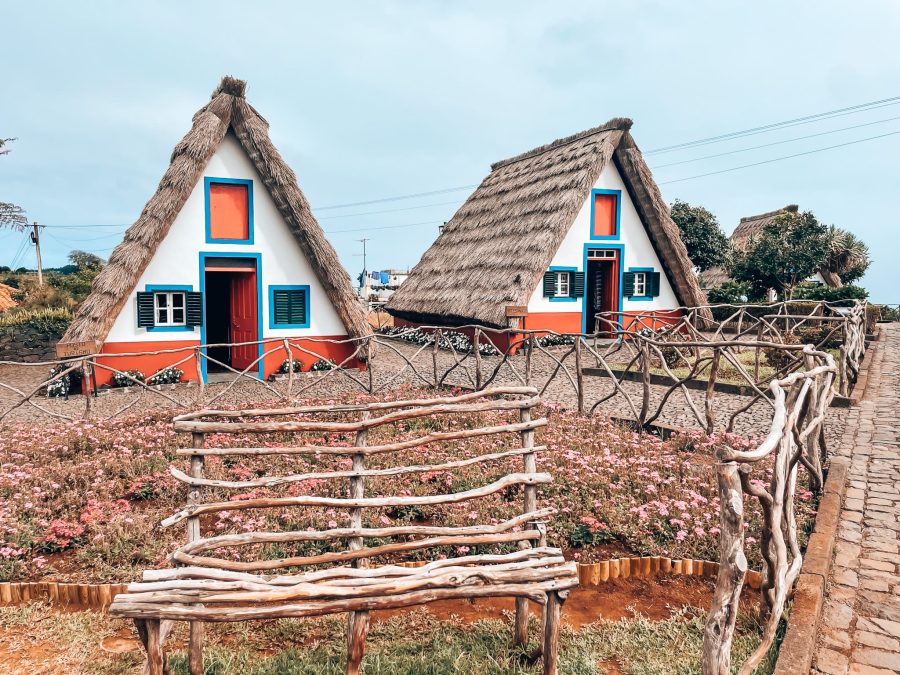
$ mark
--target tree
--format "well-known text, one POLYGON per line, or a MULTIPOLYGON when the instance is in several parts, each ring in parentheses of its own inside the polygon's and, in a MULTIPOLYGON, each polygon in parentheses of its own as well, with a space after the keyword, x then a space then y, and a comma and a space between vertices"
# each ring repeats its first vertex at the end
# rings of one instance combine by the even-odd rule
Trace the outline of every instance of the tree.
POLYGON ((685 244, 692 264, 700 271, 725 264, 729 248, 729 241, 723 232, 714 214, 700 206, 693 206, 681 200, 675 200, 671 206, 670 213, 674 222, 678 225, 682 240, 685 244))
MULTIPOLYGON (((24 209, 14 204, 0 201, 0 228, 8 227, 22 232, 28 223, 24 209)), ((4 149, 14 138, 0 138, 0 156, 8 154, 10 151, 8 148, 4 149)))
POLYGON ((80 271, 98 271, 104 264, 104 260, 95 254, 80 250, 73 250, 68 255, 69 261, 80 271))
POLYGON ((825 262, 828 251, 827 228, 819 222, 811 212, 798 213, 786 211, 778 214, 757 236, 752 237, 746 251, 733 251, 728 264, 730 274, 735 280, 749 282, 753 297, 762 297, 772 288, 783 298, 792 299, 795 287, 819 270, 825 262))
POLYGON ((861 278, 871 263, 868 248, 863 241, 848 231, 831 225, 828 229, 826 236, 828 244, 828 249, 821 273, 829 285, 836 287, 851 283, 861 278))

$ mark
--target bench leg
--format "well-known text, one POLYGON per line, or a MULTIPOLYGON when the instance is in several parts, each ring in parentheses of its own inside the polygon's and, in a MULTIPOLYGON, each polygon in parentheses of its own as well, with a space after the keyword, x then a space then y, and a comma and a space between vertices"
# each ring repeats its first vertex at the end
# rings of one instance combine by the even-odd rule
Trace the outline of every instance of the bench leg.
POLYGON ((528 640, 529 602, 527 598, 516 597, 515 602, 516 611, 515 615, 514 638, 514 646, 523 648, 527 646, 528 640))
POLYGON ((347 665, 346 670, 347 675, 358 675, 360 671, 360 665, 364 655, 365 645, 369 624, 369 611, 358 611, 349 613, 348 628, 347 665))
POLYGON ((143 672, 149 675, 164 675, 165 661, 163 647, 160 632, 160 621, 151 619, 145 620, 134 619, 138 635, 145 648, 147 655, 147 663, 143 672))
POLYGON ((188 651, 188 666, 190 675, 203 675, 204 670, 203 665, 204 624, 205 623, 196 620, 189 623, 190 629, 188 651))
POLYGON ((560 626, 560 617, 562 605, 567 596, 567 591, 552 591, 547 593, 547 600, 544 611, 543 642, 543 675, 557 675, 560 626))

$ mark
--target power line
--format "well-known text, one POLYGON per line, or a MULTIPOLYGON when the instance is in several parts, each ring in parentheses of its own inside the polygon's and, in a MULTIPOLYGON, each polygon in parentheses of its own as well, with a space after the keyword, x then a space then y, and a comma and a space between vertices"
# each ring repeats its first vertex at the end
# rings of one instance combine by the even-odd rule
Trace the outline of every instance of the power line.
POLYGON ((40 227, 59 229, 71 229, 94 228, 109 228, 113 227, 118 228, 126 228, 131 226, 127 224, 115 224, 97 225, 80 224, 76 225, 43 225, 40 227))
POLYGON ((348 214, 325 216, 319 218, 319 220, 347 218, 352 217, 405 211, 431 207, 453 205, 461 204, 458 199, 453 201, 437 203, 433 203, 401 208, 374 211, 360 212, 348 214))
POLYGON ((470 189, 477 187, 477 185, 473 184, 417 193, 357 202, 333 205, 315 208, 314 211, 320 211, 372 204, 409 199, 420 197, 429 196, 470 189))
POLYGON ((445 222, 441 220, 436 221, 428 221, 413 223, 397 225, 370 227, 366 227, 338 230, 332 230, 326 231, 326 234, 348 233, 392 229, 397 229, 418 226, 439 224, 445 222))
POLYGON ((657 169, 731 155, 754 150, 798 141, 845 131, 884 123, 900 119, 900 116, 893 117, 861 124, 841 128, 768 143, 734 150, 726 152, 709 155, 658 165, 652 166, 651 169, 657 169))
POLYGON ((659 185, 663 185, 681 182, 695 179, 762 165, 797 157, 809 155, 828 150, 852 145, 863 142, 900 134, 900 130, 888 133, 856 140, 803 152, 756 162, 739 166, 687 177, 660 182, 659 185))
POLYGON ((794 126, 801 123, 808 123, 843 114, 852 114, 869 109, 874 109, 900 103, 900 96, 888 98, 848 107, 833 110, 742 130, 694 140, 669 146, 648 150, 643 154, 652 154, 666 152, 693 146, 723 141, 746 135, 750 135, 788 126, 794 126))

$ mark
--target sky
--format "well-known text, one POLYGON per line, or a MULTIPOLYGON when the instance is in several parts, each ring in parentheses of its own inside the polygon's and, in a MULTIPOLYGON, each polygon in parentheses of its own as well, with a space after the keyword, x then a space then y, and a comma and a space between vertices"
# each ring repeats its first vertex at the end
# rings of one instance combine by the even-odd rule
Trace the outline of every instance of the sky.
MULTIPOLYGON (((516 2, 165 2, 19 3, 6 0, 0 51, 0 136, 17 138, 0 161, 0 200, 19 204, 41 225, 44 266, 63 265, 70 249, 85 249, 106 257, 157 187, 173 148, 225 73, 248 81, 247 99, 269 120, 272 140, 293 169, 321 224, 354 278, 362 267, 360 238, 367 238, 368 269, 412 267, 473 188, 488 173, 490 163, 621 116, 634 119, 632 134, 644 152, 667 202, 680 199, 709 208, 729 234, 741 218, 796 203, 826 223, 849 229, 868 243, 875 261, 863 281, 874 301, 900 303, 895 270, 900 251, 896 204, 900 174, 900 99, 810 123, 669 152, 651 152, 668 146, 900 96, 900 59, 896 59, 896 37, 900 32, 900 2, 871 0, 858 12, 835 0, 732 2, 728 1, 516 2), (835 145, 840 147, 777 161, 771 160, 835 145), (436 193, 412 199, 377 200, 427 192, 436 193), (702 175, 761 162, 758 166, 702 175)), ((34 266, 34 250, 19 232, 0 231, 0 265, 34 266)))

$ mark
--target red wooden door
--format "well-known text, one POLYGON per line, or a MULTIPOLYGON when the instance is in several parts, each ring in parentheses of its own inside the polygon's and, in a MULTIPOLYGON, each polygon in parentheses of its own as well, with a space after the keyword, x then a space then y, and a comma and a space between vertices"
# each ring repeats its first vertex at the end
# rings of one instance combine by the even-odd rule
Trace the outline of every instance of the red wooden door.
MULTIPOLYGON (((244 273, 232 273, 231 278, 231 339, 232 343, 251 342, 259 339, 258 333, 257 280, 256 271, 244 273)), ((257 343, 247 345, 235 346, 231 347, 231 364, 233 368, 244 371, 258 356, 259 351, 257 343)))

